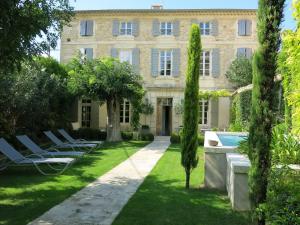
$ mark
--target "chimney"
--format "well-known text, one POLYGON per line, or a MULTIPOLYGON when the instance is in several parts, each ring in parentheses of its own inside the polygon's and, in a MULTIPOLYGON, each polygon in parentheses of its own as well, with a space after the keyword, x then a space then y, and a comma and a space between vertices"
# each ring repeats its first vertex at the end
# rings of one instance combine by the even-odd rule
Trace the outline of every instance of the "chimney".
POLYGON ((163 9, 163 5, 159 4, 153 4, 152 6, 151 4, 151 9, 156 10, 162 10, 163 9))

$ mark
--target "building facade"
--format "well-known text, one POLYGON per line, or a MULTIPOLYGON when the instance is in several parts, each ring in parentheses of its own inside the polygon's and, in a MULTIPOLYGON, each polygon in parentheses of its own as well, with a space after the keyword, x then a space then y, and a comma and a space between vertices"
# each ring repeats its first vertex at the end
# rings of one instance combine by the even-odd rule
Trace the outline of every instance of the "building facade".
MULTIPOLYGON (((176 131, 182 124, 181 107, 184 95, 185 75, 187 68, 187 49, 190 26, 194 23, 200 25, 202 46, 203 50, 200 63, 200 90, 217 90, 222 89, 233 90, 225 75, 226 71, 233 60, 240 55, 250 57, 257 47, 256 20, 256 10, 232 10, 228 9, 208 10, 201 9, 185 10, 169 10, 156 8, 147 10, 103 10, 77 11, 71 25, 64 28, 61 39, 61 62, 66 63, 80 51, 88 58, 94 58, 106 56, 118 57, 121 61, 127 61, 133 65, 134 69, 142 75, 144 82, 144 86, 147 92, 145 98, 155 107, 152 115, 141 115, 141 124, 149 126, 155 135, 169 135, 172 131, 176 131)), ((198 103, 200 107, 199 129, 205 129, 214 128, 225 129, 229 127, 230 107, 230 98, 223 97, 216 100, 202 100, 198 103)), ((75 119, 78 127, 87 127, 105 129, 107 125, 107 119, 106 106, 87 99, 82 99, 78 102, 75 119)), ((129 102, 125 100, 121 105, 120 121, 123 130, 130 130, 130 115, 131 107, 129 102)))

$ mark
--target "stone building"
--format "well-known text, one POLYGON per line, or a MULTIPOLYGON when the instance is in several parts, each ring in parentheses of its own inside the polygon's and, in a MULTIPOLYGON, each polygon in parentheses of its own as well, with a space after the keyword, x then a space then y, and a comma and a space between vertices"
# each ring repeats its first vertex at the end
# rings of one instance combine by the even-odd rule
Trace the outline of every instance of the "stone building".
MULTIPOLYGON (((200 65, 200 90, 233 89, 225 76, 226 71, 233 59, 239 55, 250 57, 253 51, 257 48, 256 19, 256 10, 238 9, 164 9, 160 6, 155 6, 150 9, 134 10, 98 10, 78 11, 70 26, 64 27, 61 39, 61 61, 65 63, 77 54, 79 50, 89 58, 108 56, 116 57, 123 61, 128 61, 143 76, 144 86, 147 91, 146 97, 154 108, 154 113, 150 115, 141 115, 141 124, 149 125, 153 133, 157 135, 169 135, 172 131, 176 131, 182 124, 182 116, 179 109, 184 96, 185 76, 187 68, 187 55, 188 35, 192 22, 200 25, 203 50, 200 65)), ((230 108, 230 98, 223 97, 216 100, 202 101, 194 104, 200 104, 200 112, 199 129, 208 129, 216 127, 220 129, 225 129, 229 126, 230 108)), ((107 121, 106 106, 87 99, 82 99, 77 103, 75 119, 78 127, 88 127, 105 129, 107 121)), ((122 129, 130 129, 130 104, 125 100, 121 107, 121 113, 120 118, 122 129)))

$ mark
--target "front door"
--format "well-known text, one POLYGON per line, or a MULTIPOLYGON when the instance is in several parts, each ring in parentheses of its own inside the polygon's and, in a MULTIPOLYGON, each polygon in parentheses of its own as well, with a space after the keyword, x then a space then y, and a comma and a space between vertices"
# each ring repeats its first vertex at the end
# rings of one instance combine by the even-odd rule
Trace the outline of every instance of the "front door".
POLYGON ((156 125, 157 135, 164 136, 170 136, 172 131, 172 98, 158 98, 157 101, 157 112, 156 125))

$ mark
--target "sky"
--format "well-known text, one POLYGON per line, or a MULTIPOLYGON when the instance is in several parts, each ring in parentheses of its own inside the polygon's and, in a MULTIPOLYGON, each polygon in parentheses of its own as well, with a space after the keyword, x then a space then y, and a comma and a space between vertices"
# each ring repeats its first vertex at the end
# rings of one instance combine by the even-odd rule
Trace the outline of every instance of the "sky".
MULTIPOLYGON (((208 9, 227 8, 250 9, 257 9, 258 4, 258 0, 70 0, 71 3, 75 10, 84 10, 111 9, 149 9, 152 4, 162 4, 165 9, 188 9, 192 8, 197 9, 208 9)), ((284 21, 282 25, 283 29, 295 29, 296 25, 292 17, 292 0, 286 0, 285 15, 284 21)), ((59 44, 57 49, 52 51, 52 56, 59 60, 59 44)))

